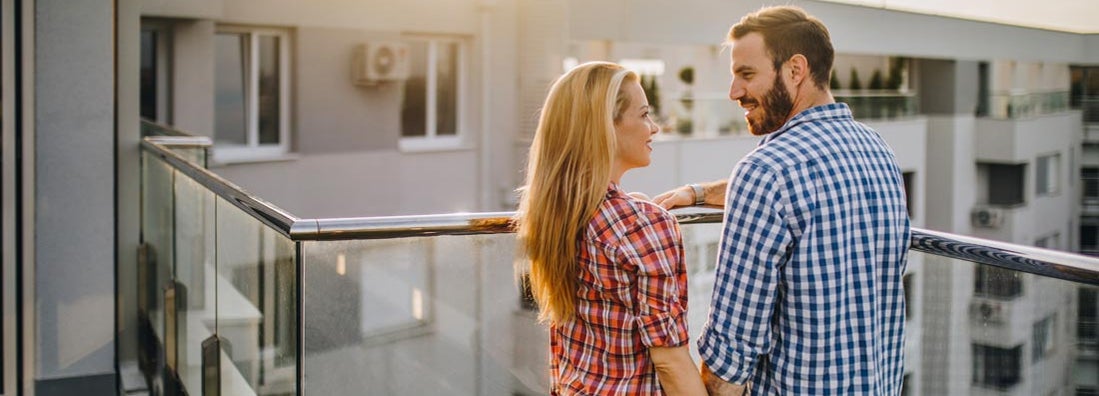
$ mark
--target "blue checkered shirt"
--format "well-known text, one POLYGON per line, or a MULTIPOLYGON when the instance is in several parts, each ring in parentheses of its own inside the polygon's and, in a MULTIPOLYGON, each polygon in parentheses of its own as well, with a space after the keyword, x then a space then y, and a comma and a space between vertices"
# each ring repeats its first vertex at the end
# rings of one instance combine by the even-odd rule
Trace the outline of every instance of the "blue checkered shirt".
POLYGON ((906 268, 910 229, 901 174, 891 149, 876 132, 854 120, 846 104, 838 103, 810 108, 794 117, 736 165, 729 180, 724 221, 710 314, 698 342, 701 358, 714 374, 731 383, 750 383, 754 395, 898 395, 902 386, 905 312, 902 277, 906 268))

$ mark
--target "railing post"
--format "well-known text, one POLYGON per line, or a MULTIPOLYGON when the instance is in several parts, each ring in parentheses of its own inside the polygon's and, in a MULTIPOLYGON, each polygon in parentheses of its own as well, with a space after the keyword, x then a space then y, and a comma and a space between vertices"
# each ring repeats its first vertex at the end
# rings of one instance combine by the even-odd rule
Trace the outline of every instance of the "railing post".
POLYGON ((220 355, 221 350, 219 337, 215 334, 202 341, 202 396, 220 396, 220 355))

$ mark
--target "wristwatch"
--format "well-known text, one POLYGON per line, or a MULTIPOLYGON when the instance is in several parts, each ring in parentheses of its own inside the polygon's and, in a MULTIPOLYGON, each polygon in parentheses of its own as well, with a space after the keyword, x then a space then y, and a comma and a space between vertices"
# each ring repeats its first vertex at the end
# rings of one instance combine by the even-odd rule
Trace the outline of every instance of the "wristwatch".
POLYGON ((704 189, 701 185, 696 183, 694 183, 687 185, 694 191, 695 198, 694 205, 701 205, 705 203, 704 189))

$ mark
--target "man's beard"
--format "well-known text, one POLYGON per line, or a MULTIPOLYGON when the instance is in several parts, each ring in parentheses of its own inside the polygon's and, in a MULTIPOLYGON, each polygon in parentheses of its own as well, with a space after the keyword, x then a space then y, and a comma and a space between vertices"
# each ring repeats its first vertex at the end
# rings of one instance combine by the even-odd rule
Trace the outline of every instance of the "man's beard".
POLYGON ((780 76, 776 76, 775 81, 772 87, 764 96, 761 103, 753 99, 746 101, 741 101, 741 105, 752 104, 756 105, 758 109, 763 110, 764 117, 758 121, 748 118, 748 122, 749 132, 756 136, 761 136, 774 132, 784 125, 790 112, 793 107, 793 103, 780 76))

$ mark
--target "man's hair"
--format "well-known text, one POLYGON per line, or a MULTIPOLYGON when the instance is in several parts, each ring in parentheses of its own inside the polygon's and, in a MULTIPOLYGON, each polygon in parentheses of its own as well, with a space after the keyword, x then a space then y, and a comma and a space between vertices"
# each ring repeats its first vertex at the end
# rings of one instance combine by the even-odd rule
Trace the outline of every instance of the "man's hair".
POLYGON ((757 31, 761 34, 776 71, 788 60, 796 54, 801 54, 807 58, 813 82, 820 88, 827 90, 834 58, 834 51, 827 28, 820 20, 809 15, 801 8, 790 6, 764 7, 756 12, 747 15, 730 28, 727 38, 728 43, 757 31))

